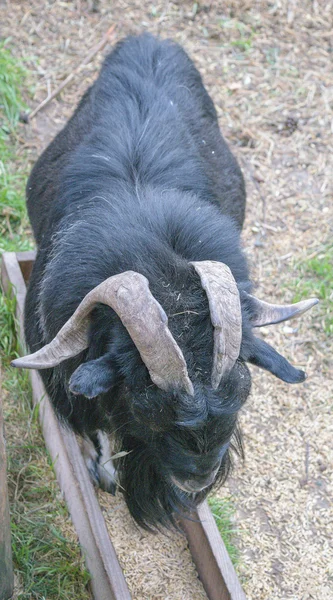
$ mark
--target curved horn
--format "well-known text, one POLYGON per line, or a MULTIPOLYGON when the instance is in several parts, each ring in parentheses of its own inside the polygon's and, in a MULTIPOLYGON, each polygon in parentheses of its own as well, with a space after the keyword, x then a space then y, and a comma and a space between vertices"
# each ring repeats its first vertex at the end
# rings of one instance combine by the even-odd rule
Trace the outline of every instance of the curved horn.
POLYGON ((42 369, 56 366, 61 362, 77 354, 88 347, 88 339, 89 315, 96 304, 101 303, 110 306, 117 314, 126 328, 138 350, 150 374, 152 381, 163 390, 167 390, 172 384, 183 388, 192 396, 194 392, 192 383, 188 375, 186 363, 181 350, 174 339, 168 328, 168 319, 163 309, 150 292, 148 280, 141 274, 132 271, 128 271, 109 278, 89 292, 82 301, 72 316, 65 324, 51 342, 38 351, 30 355, 12 361, 13 366, 18 367, 42 369))
POLYGON ((206 292, 209 304, 211 321, 214 328, 214 343, 213 366, 211 379, 213 389, 217 389, 224 374, 231 370, 239 355, 242 336, 242 321, 241 308, 239 294, 236 282, 228 266, 223 263, 214 261, 202 261, 198 262, 191 262, 200 278, 202 286, 206 292))
POLYGON ((298 316, 310 309, 320 301, 316 298, 308 299, 294 304, 286 305, 281 305, 271 304, 264 301, 260 300, 244 291, 243 292, 243 296, 251 300, 251 307, 254 314, 251 320, 252 327, 259 327, 272 324, 276 324, 293 318, 298 316))

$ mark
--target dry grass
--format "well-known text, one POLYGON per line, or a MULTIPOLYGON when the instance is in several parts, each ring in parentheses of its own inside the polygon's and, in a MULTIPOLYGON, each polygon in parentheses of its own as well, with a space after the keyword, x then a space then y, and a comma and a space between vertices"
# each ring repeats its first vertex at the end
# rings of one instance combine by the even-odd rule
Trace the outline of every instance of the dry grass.
MULTIPOLYGON (((259 296, 278 301, 293 299, 301 265, 325 253, 332 240, 333 104, 332 34, 333 4, 331 0, 271 0, 231 0, 227 2, 157 2, 151 3, 101 0, 98 4, 99 12, 89 12, 88 1, 42 2, 8 2, 3 20, 3 36, 11 35, 16 54, 28 57, 27 66, 35 72, 35 105, 72 70, 112 23, 117 23, 117 37, 146 30, 179 40, 193 57, 216 104, 222 130, 242 165, 248 188, 248 208, 243 240, 259 296)), ((332 532, 332 366, 332 339, 325 330, 325 318, 332 297, 329 292, 323 306, 298 322, 261 331, 266 339, 296 364, 306 369, 309 377, 304 385, 290 387, 255 369, 252 398, 242 416, 247 462, 238 466, 229 485, 236 502, 242 562, 240 572, 248 598, 254 600, 323 600, 333 595, 332 532)), ((32 160, 69 115, 78 98, 95 75, 102 56, 98 56, 46 111, 39 114, 29 127, 21 126, 21 136, 32 160)), ((186 598, 168 589, 154 593, 150 588, 152 573, 134 598, 186 598)), ((153 538, 153 557, 163 554, 163 539, 153 538)), ((132 560, 129 577, 136 583, 139 577, 132 560)), ((130 551, 140 554, 141 535, 137 546, 130 551)), ((194 600, 201 598, 201 590, 191 594, 194 600)))

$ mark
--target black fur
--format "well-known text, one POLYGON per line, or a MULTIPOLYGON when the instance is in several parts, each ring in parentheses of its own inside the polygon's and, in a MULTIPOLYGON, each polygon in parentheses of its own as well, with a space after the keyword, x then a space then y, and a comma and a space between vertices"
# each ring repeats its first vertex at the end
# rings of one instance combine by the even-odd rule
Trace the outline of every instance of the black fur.
POLYGON ((188 509, 204 497, 213 485, 196 494, 184 493, 172 480, 205 482, 217 468, 216 482, 224 479, 230 467, 230 447, 241 450, 236 415, 250 393, 250 376, 245 360, 268 369, 285 381, 299 381, 302 375, 271 348, 253 336, 251 325, 251 302, 242 298, 243 338, 240 356, 231 372, 216 392, 211 389, 213 334, 207 298, 199 279, 189 261, 214 260, 226 263, 230 268, 241 291, 251 291, 246 261, 240 247, 239 233, 244 220, 245 190, 241 172, 219 131, 215 109, 192 62, 178 45, 145 35, 126 39, 107 57, 97 81, 85 94, 72 118, 40 157, 32 172, 27 187, 28 209, 38 249, 27 297, 25 323, 26 338, 32 352, 51 340, 89 291, 108 277, 130 269, 148 277, 151 291, 169 316, 169 328, 184 354, 195 392, 194 398, 173 389, 164 392, 153 385, 137 350, 118 317, 110 308, 100 305, 92 313, 88 350, 53 369, 40 372, 59 417, 78 433, 94 438, 98 429, 115 434, 118 447, 130 453, 118 461, 118 475, 130 512, 140 525, 153 528, 172 522, 174 513, 188 509))

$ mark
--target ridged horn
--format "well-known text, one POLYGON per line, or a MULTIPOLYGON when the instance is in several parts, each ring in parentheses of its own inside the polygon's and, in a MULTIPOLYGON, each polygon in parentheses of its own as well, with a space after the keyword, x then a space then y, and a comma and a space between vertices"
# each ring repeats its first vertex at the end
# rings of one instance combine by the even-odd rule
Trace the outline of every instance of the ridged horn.
POLYGON ((203 288, 206 292, 209 304, 211 321, 214 328, 214 341, 213 364, 211 379, 213 389, 217 389, 223 376, 231 370, 239 355, 242 337, 242 318, 239 294, 236 282, 228 266, 223 263, 214 261, 201 261, 199 262, 191 262, 199 276, 203 288))
POLYGON ((168 328, 168 319, 163 309, 150 292, 148 280, 141 274, 131 271, 127 271, 109 278, 89 292, 82 301, 72 316, 65 324, 51 342, 33 354, 12 361, 13 366, 34 369, 43 369, 53 367, 65 360, 76 355, 88 347, 88 337, 89 315, 97 303, 105 304, 111 307, 117 314, 126 328, 138 350, 150 374, 151 379, 159 388, 166 390, 173 385, 178 386, 186 390, 192 396, 194 392, 192 383, 188 375, 186 363, 182 352, 168 328))
POLYGON ((244 291, 242 295, 251 300, 251 307, 253 314, 251 321, 252 327, 259 327, 282 322, 298 316, 310 309, 320 301, 316 298, 309 299, 288 305, 281 305, 271 304, 264 301, 260 300, 244 291))

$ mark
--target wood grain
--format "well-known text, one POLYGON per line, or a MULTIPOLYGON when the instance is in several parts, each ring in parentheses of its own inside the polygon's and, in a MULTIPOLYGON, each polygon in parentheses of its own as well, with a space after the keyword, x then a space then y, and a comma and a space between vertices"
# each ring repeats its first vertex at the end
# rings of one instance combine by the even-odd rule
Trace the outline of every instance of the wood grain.
POLYGON ((34 251, 28 251, 24 252, 20 252, 16 253, 16 255, 23 277, 26 284, 27 284, 29 280, 33 266, 36 256, 36 252, 34 251))
POLYGON ((246 597, 242 589, 236 573, 208 505, 206 501, 199 506, 196 514, 192 515, 193 521, 181 519, 181 525, 187 537, 191 553, 209 600, 246 600, 246 597))
POLYGON ((14 583, 11 546, 10 518, 9 513, 9 505, 6 472, 6 458, 4 432, 3 412, 2 407, 1 384, 1 373, 0 376, 0 600, 6 600, 12 596, 14 583))

